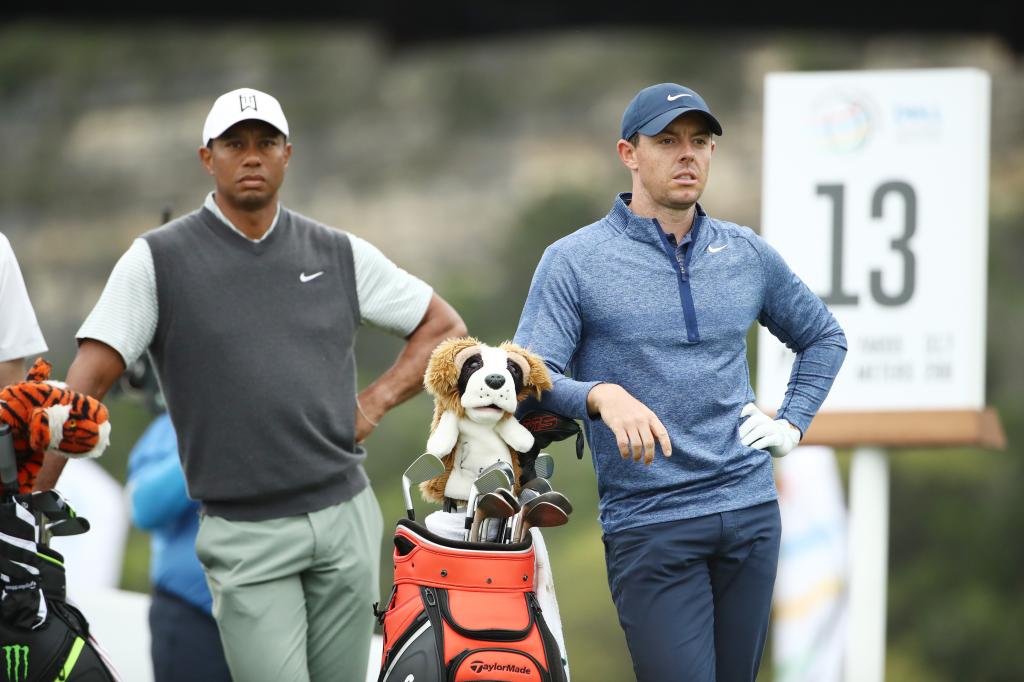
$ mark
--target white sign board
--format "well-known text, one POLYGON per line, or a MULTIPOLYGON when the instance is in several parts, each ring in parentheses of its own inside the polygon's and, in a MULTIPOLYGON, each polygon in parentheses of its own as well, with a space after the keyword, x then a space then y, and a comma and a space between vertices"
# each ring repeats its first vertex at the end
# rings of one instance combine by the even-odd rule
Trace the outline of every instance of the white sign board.
MULTIPOLYGON (((990 79, 986 73, 973 69, 769 74, 766 78, 762 236, 781 253, 795 273, 828 304, 849 338, 847 359, 822 410, 869 411, 931 409, 980 409, 984 404, 985 312, 986 304, 990 79)), ((765 329, 759 328, 757 396, 763 407, 776 408, 782 403, 794 355, 765 329)))

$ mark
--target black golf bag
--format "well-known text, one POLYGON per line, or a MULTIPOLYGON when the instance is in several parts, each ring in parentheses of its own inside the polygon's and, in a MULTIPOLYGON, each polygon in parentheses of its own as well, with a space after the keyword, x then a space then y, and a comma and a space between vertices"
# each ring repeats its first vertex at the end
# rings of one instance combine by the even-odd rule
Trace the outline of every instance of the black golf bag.
POLYGON ((59 493, 52 491, 17 495, 18 481, 13 447, 7 425, 0 425, 0 478, 4 484, 0 496, 0 672, 5 673, 7 682, 60 681, 77 682, 117 682, 119 678, 89 632, 88 622, 79 610, 66 600, 63 556, 49 547, 50 536, 81 534, 89 529, 88 522, 76 514, 59 493))

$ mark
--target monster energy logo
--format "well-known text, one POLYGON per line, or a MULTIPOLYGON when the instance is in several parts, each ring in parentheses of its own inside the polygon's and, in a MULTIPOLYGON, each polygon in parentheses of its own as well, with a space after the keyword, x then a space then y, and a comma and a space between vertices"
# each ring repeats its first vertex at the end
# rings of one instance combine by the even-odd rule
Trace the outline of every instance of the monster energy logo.
POLYGON ((6 663, 6 677, 9 682, 23 682, 28 679, 29 646, 25 645, 9 645, 3 647, 6 663))

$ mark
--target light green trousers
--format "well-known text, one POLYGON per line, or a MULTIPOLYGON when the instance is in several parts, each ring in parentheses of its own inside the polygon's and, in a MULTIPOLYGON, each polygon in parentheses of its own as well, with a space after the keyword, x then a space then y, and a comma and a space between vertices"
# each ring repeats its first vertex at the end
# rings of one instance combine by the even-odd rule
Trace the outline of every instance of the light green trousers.
POLYGON ((240 522, 209 515, 203 516, 196 541, 197 555, 204 568, 213 598, 213 610, 233 678, 239 682, 364 682, 373 625, 372 604, 378 600, 379 562, 383 520, 373 489, 368 487, 351 500, 313 513, 257 522, 240 522))

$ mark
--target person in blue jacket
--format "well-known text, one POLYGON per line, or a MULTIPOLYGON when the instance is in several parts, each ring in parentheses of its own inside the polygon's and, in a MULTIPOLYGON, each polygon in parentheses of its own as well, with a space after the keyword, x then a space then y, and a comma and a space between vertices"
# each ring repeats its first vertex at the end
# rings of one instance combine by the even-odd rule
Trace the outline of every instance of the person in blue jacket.
POLYGON ((749 228, 709 217, 698 202, 704 190, 721 125, 698 92, 671 82, 643 88, 625 108, 616 152, 631 175, 632 192, 619 194, 607 216, 549 245, 536 269, 514 341, 546 359, 555 386, 542 398, 542 407, 584 421, 596 471, 608 582, 639 681, 754 681, 766 639, 779 549, 781 526, 771 460, 796 446, 829 391, 846 353, 846 336, 822 301, 792 272, 778 253, 749 228), (796 354, 786 397, 774 419, 757 408, 748 372, 746 338, 755 320, 766 327, 796 354))
POLYGON ((151 653, 155 682, 176 682, 190 680, 209 682, 230 682, 231 678, 225 659, 216 623, 212 615, 212 598, 195 551, 195 541, 199 523, 199 503, 189 498, 179 458, 176 435, 169 416, 166 412, 154 418, 129 454, 128 477, 133 524, 151 534, 151 558, 150 573, 153 589, 149 618, 151 634, 151 653))

